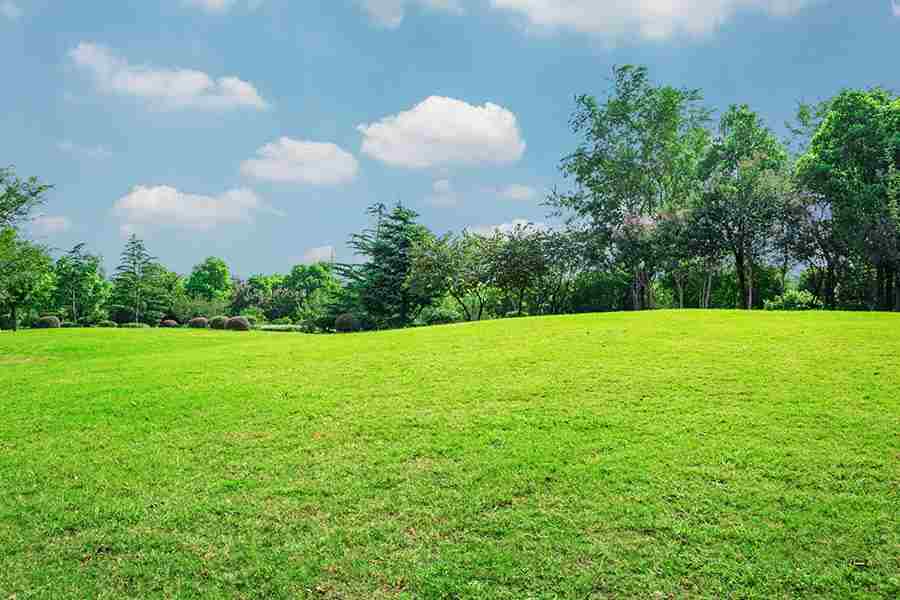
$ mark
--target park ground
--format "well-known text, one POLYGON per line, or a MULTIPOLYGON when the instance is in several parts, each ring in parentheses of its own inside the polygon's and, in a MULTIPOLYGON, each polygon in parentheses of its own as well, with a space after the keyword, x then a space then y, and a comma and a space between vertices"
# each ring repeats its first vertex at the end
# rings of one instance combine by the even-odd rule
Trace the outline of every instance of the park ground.
POLYGON ((881 314, 663 311, 528 319, 340 336, 171 330, 59 330, 0 333, 0 598, 204 597, 213 598, 897 598, 900 594, 900 315, 881 314))

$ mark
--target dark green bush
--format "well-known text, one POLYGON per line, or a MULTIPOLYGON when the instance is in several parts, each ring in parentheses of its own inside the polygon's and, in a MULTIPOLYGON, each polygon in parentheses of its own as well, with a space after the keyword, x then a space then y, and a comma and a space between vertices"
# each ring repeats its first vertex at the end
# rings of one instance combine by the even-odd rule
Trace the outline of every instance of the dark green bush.
POLYGON ((150 328, 149 324, 141 323, 124 323, 119 326, 120 328, 133 329, 139 329, 150 328))
POLYGON ((244 317, 233 317, 227 320, 226 329, 233 331, 250 331, 252 328, 250 323, 248 319, 244 317))
POLYGON ((161 321, 160 326, 162 328, 178 328, 179 326, 178 322, 175 321, 170 319, 166 319, 166 320, 161 321))
POLYGON ((210 328, 218 330, 223 330, 227 327, 228 317, 222 316, 217 316, 212 318, 209 322, 210 328))
POLYGON ((209 320, 204 317, 195 317, 189 321, 189 327, 197 329, 205 329, 209 327, 209 320))
POLYGON ((251 329, 257 327, 260 322, 260 317, 252 314, 244 314, 239 317, 234 318, 240 318, 246 320, 249 325, 251 329))
POLYGON ((358 330, 358 321, 354 315, 347 313, 338 316, 335 321, 335 330, 339 333, 350 333, 358 330))
POLYGON ((96 327, 105 328, 118 328, 118 324, 113 321, 107 320, 105 320, 98 323, 96 327))
POLYGON ((428 326, 455 323, 463 319, 457 311, 445 306, 437 306, 424 308, 418 320, 419 324, 428 326))
POLYGON ((788 290, 787 292, 772 299, 765 301, 765 309, 772 311, 805 311, 822 309, 822 303, 811 292, 804 290, 788 290))
POLYGON ((289 317, 281 317, 283 318, 278 318, 271 321, 271 325, 293 325, 293 320, 289 317))
POLYGON ((59 318, 55 316, 41 316, 34 324, 34 328, 39 329, 52 329, 61 327, 61 323, 59 318))

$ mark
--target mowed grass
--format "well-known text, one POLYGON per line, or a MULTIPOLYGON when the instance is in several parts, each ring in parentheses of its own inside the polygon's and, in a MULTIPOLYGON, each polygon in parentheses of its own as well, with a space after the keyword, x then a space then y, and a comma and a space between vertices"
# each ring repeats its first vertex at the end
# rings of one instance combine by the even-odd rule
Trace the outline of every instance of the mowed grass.
POLYGON ((0 334, 0 598, 178 597, 241 598, 896 598, 900 593, 900 314, 787 314, 684 311, 529 319, 346 336, 151 330, 67 330, 0 334))

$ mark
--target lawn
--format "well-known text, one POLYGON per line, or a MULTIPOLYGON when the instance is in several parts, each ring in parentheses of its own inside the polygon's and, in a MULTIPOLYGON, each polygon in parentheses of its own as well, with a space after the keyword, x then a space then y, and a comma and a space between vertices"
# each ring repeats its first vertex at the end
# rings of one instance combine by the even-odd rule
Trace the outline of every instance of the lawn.
POLYGON ((343 598, 896 598, 900 593, 900 314, 754 313, 683 311, 526 319, 344 336, 168 330, 63 330, 0 333, 0 598, 150 597, 343 598))

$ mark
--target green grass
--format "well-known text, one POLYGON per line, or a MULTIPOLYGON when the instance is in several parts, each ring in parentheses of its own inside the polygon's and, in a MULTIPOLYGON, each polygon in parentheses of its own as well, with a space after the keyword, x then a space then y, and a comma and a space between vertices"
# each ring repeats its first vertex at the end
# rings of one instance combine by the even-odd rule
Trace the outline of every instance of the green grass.
POLYGON ((419 598, 896 598, 900 593, 900 316, 885 314, 793 314, 714 312, 662 312, 514 320, 349 336, 316 336, 231 332, 78 330, 0 334, 0 598, 178 597, 419 598))

